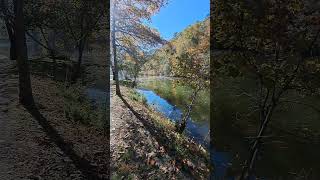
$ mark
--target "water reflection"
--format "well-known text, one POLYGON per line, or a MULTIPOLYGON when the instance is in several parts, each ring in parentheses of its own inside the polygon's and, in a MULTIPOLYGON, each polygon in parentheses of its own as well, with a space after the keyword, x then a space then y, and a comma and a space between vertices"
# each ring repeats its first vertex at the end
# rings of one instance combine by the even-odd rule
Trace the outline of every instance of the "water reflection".
MULTIPOLYGON (((170 104, 166 99, 164 99, 151 90, 143 89, 138 89, 137 91, 145 97, 147 101, 147 104, 151 106, 168 118, 174 122, 180 121, 183 116, 183 112, 175 105, 170 104)), ((209 131, 209 121, 203 122, 199 122, 195 121, 191 118, 189 118, 188 121, 186 128, 186 134, 197 142, 203 145, 208 148, 209 146, 209 141, 210 139, 208 135, 209 131)))
MULTIPOLYGON (((211 150, 211 160, 214 166, 214 172, 211 179, 237 179, 241 173, 243 164, 248 157, 253 136, 256 135, 257 124, 253 120, 243 121, 236 121, 234 113, 247 110, 247 101, 238 97, 234 97, 236 93, 225 89, 215 89, 215 104, 220 105, 212 108, 214 115, 209 123, 210 101, 210 96, 209 91, 203 92, 199 98, 196 106, 191 116, 187 130, 196 137, 204 138, 210 124, 213 132, 212 143, 211 150)), ((319 143, 308 143, 308 141, 299 141, 292 136, 292 134, 287 134, 275 127, 271 124, 267 133, 270 137, 265 139, 259 153, 257 162, 255 166, 255 176, 250 177, 253 179, 309 179, 307 180, 319 179, 320 168, 319 164, 320 156, 320 147, 319 143)), ((148 104, 153 106, 169 118, 175 121, 180 120, 182 112, 185 112, 186 105, 189 101, 188 97, 190 96, 191 92, 190 88, 181 85, 174 80, 162 79, 153 79, 149 80, 146 79, 138 86, 143 89, 138 90, 147 97, 148 104)), ((275 116, 275 121, 284 120, 291 116, 279 116, 275 116)), ((297 115, 293 119, 299 119, 297 115)), ((306 122, 306 118, 300 120, 306 122)))
MULTIPOLYGON (((180 84, 177 80, 165 79, 144 79, 142 83, 141 81, 138 86, 142 88, 154 91, 157 94, 164 99, 170 104, 181 110, 183 113, 187 111, 186 107, 191 102, 190 98, 192 94, 192 90, 189 86, 180 84)), ((210 94, 209 90, 202 90, 199 94, 196 100, 195 104, 191 113, 191 119, 196 122, 208 124, 210 117, 210 94)))

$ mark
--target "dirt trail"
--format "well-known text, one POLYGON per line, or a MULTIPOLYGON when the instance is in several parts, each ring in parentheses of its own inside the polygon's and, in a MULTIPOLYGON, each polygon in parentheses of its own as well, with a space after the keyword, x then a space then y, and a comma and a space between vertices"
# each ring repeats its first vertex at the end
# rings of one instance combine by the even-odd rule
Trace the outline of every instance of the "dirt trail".
POLYGON ((13 164, 9 162, 13 161, 12 160, 12 142, 15 140, 11 133, 12 132, 12 128, 10 120, 8 117, 9 103, 13 100, 12 93, 9 93, 9 90, 17 84, 13 83, 15 77, 9 77, 11 76, 7 74, 9 70, 10 72, 12 65, 10 62, 6 60, 6 57, 2 56, 0 58, 0 179, 9 179, 10 175, 9 175, 11 170, 13 170, 13 164))
POLYGON ((15 72, 14 62, 9 60, 0 54, 0 179, 7 179, 5 180, 18 179, 81 179, 82 177, 81 173, 77 170, 70 159, 63 154, 63 152, 52 143, 43 131, 41 127, 23 107, 18 102, 18 77, 15 72))

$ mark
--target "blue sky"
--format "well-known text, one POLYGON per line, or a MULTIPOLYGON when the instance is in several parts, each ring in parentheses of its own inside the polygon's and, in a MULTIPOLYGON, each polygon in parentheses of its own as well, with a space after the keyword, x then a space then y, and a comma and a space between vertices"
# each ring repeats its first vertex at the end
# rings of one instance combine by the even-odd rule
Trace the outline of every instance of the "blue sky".
POLYGON ((151 27, 155 28, 160 32, 161 36, 167 40, 171 39, 175 32, 180 32, 190 25, 197 21, 204 20, 209 13, 210 9, 210 0, 169 0, 169 2, 166 6, 161 9, 159 13, 155 14, 152 18, 151 27))

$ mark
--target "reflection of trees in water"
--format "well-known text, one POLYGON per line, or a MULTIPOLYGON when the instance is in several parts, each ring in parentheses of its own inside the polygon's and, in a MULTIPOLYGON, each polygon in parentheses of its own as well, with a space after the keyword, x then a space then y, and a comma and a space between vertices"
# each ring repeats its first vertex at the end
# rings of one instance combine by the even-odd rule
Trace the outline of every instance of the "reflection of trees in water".
MULTIPOLYGON (((186 107, 189 102, 189 98, 192 92, 190 87, 185 84, 179 83, 175 80, 168 80, 158 79, 156 80, 151 80, 142 82, 139 86, 152 90, 166 100, 171 104, 177 106, 174 108, 180 108, 181 112, 174 111, 170 113, 170 118, 178 119, 181 118, 181 113, 186 113, 186 107)), ((209 97, 209 92, 205 90, 206 91, 201 91, 199 95, 196 100, 193 110, 191 113, 191 119, 194 119, 196 121, 208 121, 209 119, 210 106, 209 97)))

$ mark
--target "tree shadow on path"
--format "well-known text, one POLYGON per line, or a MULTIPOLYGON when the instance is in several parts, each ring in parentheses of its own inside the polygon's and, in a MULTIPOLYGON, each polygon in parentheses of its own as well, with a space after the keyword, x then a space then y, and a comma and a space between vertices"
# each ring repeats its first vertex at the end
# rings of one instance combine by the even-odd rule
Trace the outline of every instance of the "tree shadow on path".
POLYGON ((25 106, 25 107, 28 111, 38 122, 42 127, 51 140, 53 142, 63 151, 65 155, 69 157, 73 162, 77 169, 79 169, 85 177, 85 179, 92 180, 97 180, 104 179, 97 175, 98 171, 96 167, 92 166, 89 161, 84 158, 79 156, 73 149, 71 144, 67 143, 59 134, 54 127, 50 125, 48 121, 40 112, 37 107, 33 106, 25 106))
POLYGON ((167 134, 164 131, 164 130, 157 127, 147 118, 137 112, 123 97, 124 96, 119 96, 120 98, 126 106, 132 112, 136 118, 140 120, 140 121, 143 125, 150 133, 156 140, 159 144, 159 145, 163 147, 170 157, 174 159, 177 165, 177 166, 181 167, 181 169, 186 176, 191 178, 192 179, 201 179, 201 178, 197 176, 192 168, 183 163, 183 158, 179 156, 172 140, 173 139, 168 138, 167 134))

